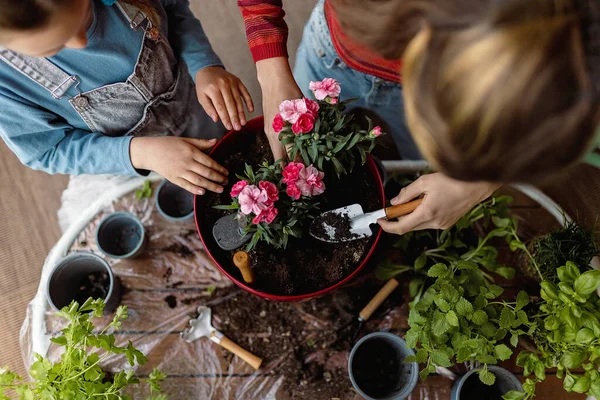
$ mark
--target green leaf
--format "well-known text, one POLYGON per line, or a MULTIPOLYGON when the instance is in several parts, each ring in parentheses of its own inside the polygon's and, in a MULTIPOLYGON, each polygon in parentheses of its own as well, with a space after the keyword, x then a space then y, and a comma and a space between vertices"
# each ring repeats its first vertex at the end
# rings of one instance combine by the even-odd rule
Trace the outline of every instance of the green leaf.
POLYGON ((432 328, 432 333, 436 336, 440 336, 447 332, 450 328, 450 324, 448 322, 445 318, 441 318, 439 319, 433 323, 432 328))
POLYGON ((51 337, 50 341, 61 346, 66 346, 67 344, 67 338, 64 336, 58 336, 60 337, 52 338, 51 337))
POLYGON ((433 265, 428 271, 427 275, 430 277, 443 277, 447 275, 448 271, 448 270, 447 266, 441 263, 440 263, 433 265))
POLYGON ((459 325, 459 321, 457 316, 455 312, 451 310, 446 314, 445 318, 451 326, 458 327, 459 325))
POLYGON ((514 312, 513 312, 510 308, 506 307, 502 309, 499 322, 501 328, 510 329, 515 318, 514 312))
POLYGON ((409 284, 409 292, 410 296, 414 298, 418 295, 420 289, 423 282, 421 279, 413 279, 409 284))
POLYGON ((444 352, 440 350, 434 350, 431 354, 431 356, 432 362, 438 366, 443 367, 449 367, 453 366, 447 354, 444 352))
POLYGON ((524 307, 529 303, 529 297, 525 291, 520 291, 517 296, 515 309, 516 311, 520 310, 524 307))
POLYGON ((412 328, 407 331, 407 332, 405 336, 405 340, 408 347, 412 349, 416 348, 417 343, 419 335, 418 329, 412 328))
POLYGON ((511 267, 502 266, 495 269, 494 272, 502 277, 506 279, 513 279, 515 275, 515 269, 511 267))
POLYGON ((516 390, 512 390, 503 395, 503 400, 520 400, 525 399, 526 395, 525 393, 516 390))
POLYGON ((511 357, 512 353, 512 350, 507 346, 503 344, 499 344, 494 347, 494 354, 497 359, 502 360, 502 361, 507 360, 511 357))
POLYGON ((511 336, 510 343, 513 347, 517 347, 518 343, 518 335, 516 334, 514 334, 511 336))
POLYGON ((563 387, 567 392, 571 392, 572 390, 572 388, 575 384, 575 378, 573 377, 574 376, 569 374, 564 378, 563 383, 563 387))
POLYGON ((487 322, 488 318, 488 316, 486 312, 482 310, 478 310, 473 313, 472 320, 476 325, 482 325, 487 322))
POLYGON ((506 228, 510 225, 510 221, 511 222, 509 218, 501 218, 496 216, 492 216, 492 221, 496 227, 501 228, 506 228))
POLYGON ((564 352, 560 360, 563 365, 567 368, 579 368, 587 357, 587 352, 581 350, 578 351, 568 351, 564 352))
POLYGON ((422 253, 415 261, 414 267, 417 271, 418 270, 424 267, 426 263, 427 259, 427 255, 424 253, 422 253))
POLYGON ((462 297, 457 301, 457 302, 455 306, 456 311, 460 316, 464 316, 465 317, 469 315, 473 312, 473 308, 472 304, 462 297))
POLYGON ((534 373, 537 378, 542 381, 545 380, 546 375, 545 374, 545 369, 544 365, 542 361, 537 361, 534 366, 534 373))
POLYGON ((578 276, 575 280, 574 285, 574 289, 576 293, 583 296, 588 295, 594 292, 600 285, 600 270, 590 270, 578 276))
POLYGON ((496 285, 491 285, 487 294, 485 294, 485 297, 489 299, 493 299, 498 297, 499 296, 503 293, 503 289, 500 286, 496 285))
POLYGON ((496 380, 496 376, 492 373, 487 370, 487 368, 485 368, 479 371, 479 377, 482 383, 483 383, 490 386, 494 384, 496 380))
POLYGON ((440 310, 441 311, 445 313, 449 311, 451 307, 450 308, 450 304, 439 295, 437 295, 434 297, 434 301, 440 310))
POLYGON ((577 342, 584 343, 588 344, 595 340, 595 336, 593 331, 591 329, 587 328, 582 328, 577 332, 576 339, 577 342))
POLYGON ((514 252, 515 251, 518 249, 526 250, 526 247, 523 242, 522 242, 519 240, 512 240, 509 242, 509 246, 510 250, 514 252))
POLYGON ((416 353, 416 361, 419 363, 423 363, 427 361, 428 357, 428 352, 424 349, 419 349, 416 353))
POLYGON ((579 377, 576 381, 576 383, 572 386, 571 390, 574 392, 579 393, 585 393, 589 390, 590 386, 590 377, 587 375, 586 375, 579 377))
POLYGON ((460 270, 477 270, 478 268, 477 264, 471 261, 469 261, 459 260, 457 263, 457 268, 460 270))

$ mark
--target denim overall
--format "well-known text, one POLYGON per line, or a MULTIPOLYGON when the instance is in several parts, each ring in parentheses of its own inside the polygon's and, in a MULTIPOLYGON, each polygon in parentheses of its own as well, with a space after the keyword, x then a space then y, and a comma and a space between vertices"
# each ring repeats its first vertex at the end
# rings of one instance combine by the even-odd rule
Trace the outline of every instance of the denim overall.
POLYGON ((178 60, 166 37, 153 25, 148 17, 136 7, 118 1, 116 5, 129 22, 132 30, 144 29, 145 33, 137 61, 133 72, 126 81, 103 86, 87 92, 80 92, 78 88, 80 80, 77 76, 68 74, 46 59, 21 55, 7 49, 0 48, 0 58, 11 66, 49 91, 55 99, 62 99, 72 87, 78 94, 68 101, 86 124, 90 131, 113 137, 126 135, 139 136, 182 136, 208 139, 221 137, 224 132, 221 124, 215 124, 204 111, 197 100, 195 86, 183 61, 178 60))

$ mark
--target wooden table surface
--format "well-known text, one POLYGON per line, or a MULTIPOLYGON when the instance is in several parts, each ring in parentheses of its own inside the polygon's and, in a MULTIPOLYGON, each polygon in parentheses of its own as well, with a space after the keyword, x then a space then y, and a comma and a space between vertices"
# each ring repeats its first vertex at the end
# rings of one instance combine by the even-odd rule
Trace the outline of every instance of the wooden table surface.
MULTIPOLYGON (((276 371, 288 353, 283 350, 277 359, 265 358, 262 369, 254 373, 252 368, 207 339, 202 339, 190 344, 179 338, 198 305, 214 305, 224 300, 210 294, 212 287, 223 289, 233 286, 231 282, 218 271, 204 251, 192 221, 176 224, 168 222, 160 217, 154 207, 153 199, 137 200, 130 193, 102 212, 93 220, 74 243, 70 252, 87 250, 99 254, 94 237, 95 228, 102 216, 114 211, 129 211, 135 213, 143 222, 150 236, 149 250, 140 259, 123 261, 108 259, 124 288, 121 303, 128 306, 130 317, 117 334, 117 341, 126 343, 129 339, 148 355, 149 362, 137 370, 137 375, 144 376, 157 366, 168 375, 163 385, 170 399, 241 399, 288 398, 282 387, 282 378, 276 371), (177 306, 171 308, 164 299, 170 295, 177 300, 177 306)), ((403 290, 380 308, 366 324, 363 333, 381 330, 388 330, 403 336, 408 328, 407 282, 403 282, 403 290)), ((529 237, 557 226, 556 221, 534 202, 512 190, 504 190, 515 197, 512 207, 520 222, 520 232, 529 237)), ((310 302, 303 305, 281 304, 274 312, 290 313, 299 312, 306 321, 306 327, 301 333, 308 341, 312 332, 327 330, 336 331, 342 321, 322 321, 316 312, 311 316, 310 302)), ((424 382, 420 381, 409 399, 448 399, 453 381, 441 376, 432 376, 424 382)), ((545 382, 537 387, 537 399, 584 399, 583 395, 567 394, 562 388, 562 382, 550 372, 545 382)), ((250 334, 231 336, 223 322, 223 316, 213 315, 213 324, 244 347, 250 334)), ((517 278, 511 281, 499 281, 507 295, 516 293, 523 281, 517 278)), ((47 328, 48 332, 57 332, 64 324, 57 317, 47 314, 47 328)), ((107 359, 105 369, 120 370, 125 364, 123 358, 107 359)), ((523 380, 522 370, 510 360, 501 364, 523 380)), ((515 260, 507 249, 500 249, 501 257, 508 262, 515 260)), ((143 398, 144 389, 137 389, 134 398, 143 398)), ((249 310, 249 318, 256 318, 257 310, 249 310)), ((100 325, 106 323, 108 316, 100 319, 100 325)), ((342 296, 341 292, 330 296, 342 296)))

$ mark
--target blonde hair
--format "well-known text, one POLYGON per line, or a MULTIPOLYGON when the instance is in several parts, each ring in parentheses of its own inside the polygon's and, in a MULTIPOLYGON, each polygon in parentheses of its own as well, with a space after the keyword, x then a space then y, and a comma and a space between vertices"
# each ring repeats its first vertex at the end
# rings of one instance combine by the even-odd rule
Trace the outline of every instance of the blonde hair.
POLYGON ((508 1, 492 8, 477 22, 458 28, 432 22, 415 36, 406 49, 403 65, 403 81, 407 120, 412 133, 423 154, 436 167, 456 178, 466 180, 517 181, 537 181, 576 163, 589 148, 600 116, 600 109, 587 66, 579 16, 572 1, 535 0, 531 1, 508 1))

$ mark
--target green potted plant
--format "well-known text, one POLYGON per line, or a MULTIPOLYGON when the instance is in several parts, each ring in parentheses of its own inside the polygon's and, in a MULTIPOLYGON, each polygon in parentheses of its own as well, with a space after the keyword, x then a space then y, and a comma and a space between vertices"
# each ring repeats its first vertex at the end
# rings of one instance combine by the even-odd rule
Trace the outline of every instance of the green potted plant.
MULTIPOLYGON (((54 362, 38 354, 34 355, 36 360, 32 365, 29 372, 33 381, 27 381, 5 368, 0 368, 0 399, 9 399, 8 394, 13 393, 23 400, 36 399, 86 400, 96 398, 119 400, 127 400, 131 398, 123 393, 126 387, 140 383, 133 370, 122 370, 113 375, 108 374, 102 370, 101 363, 108 355, 124 355, 131 367, 145 364, 147 360, 143 353, 136 349, 130 340, 126 346, 115 345, 115 335, 107 333, 110 329, 120 329, 123 320, 128 317, 126 306, 118 307, 112 321, 99 333, 90 318, 102 316, 105 304, 101 299, 94 300, 90 298, 81 305, 75 301, 57 313, 70 322, 60 335, 50 340, 64 349, 59 361, 54 362)), ((165 400, 166 396, 161 393, 160 382, 166 377, 163 373, 155 369, 145 381, 150 385, 150 396, 148 400, 165 400)))
POLYGON ((540 283, 540 301, 532 305, 534 317, 530 323, 533 329, 531 337, 536 349, 519 352, 516 363, 524 368, 524 375, 528 377, 524 385, 525 393, 511 393, 506 399, 529 399, 534 397, 536 384, 546 379, 546 369, 557 368, 557 378, 563 379, 563 387, 568 392, 585 393, 600 399, 600 374, 598 370, 600 366, 600 299, 596 291, 600 283, 600 270, 590 270, 583 272, 571 261, 556 270, 556 283, 552 277, 540 283))
POLYGON ((504 370, 500 373, 492 366, 510 358, 521 336, 530 334, 533 329, 528 314, 522 309, 529 304, 529 296, 522 290, 513 302, 502 299, 503 289, 494 283, 494 273, 509 279, 514 276, 514 269, 499 263, 497 250, 493 243, 498 239, 506 241, 513 251, 526 249, 523 243, 518 239, 516 219, 510 217, 508 205, 512 199, 505 196, 493 198, 477 206, 448 230, 417 232, 401 237, 394 246, 403 250, 408 262, 404 263, 385 262, 377 269, 377 277, 386 280, 404 271, 411 271, 414 276, 409 285, 410 293, 413 298, 408 321, 410 328, 405 337, 408 347, 415 350, 416 354, 407 360, 422 363, 424 367, 420 374, 423 380, 439 367, 451 367, 458 363, 466 363, 480 366, 471 374, 477 374, 481 389, 488 387, 507 392, 514 388, 513 382, 517 379, 504 370), (496 382, 499 376, 507 382, 496 382))

